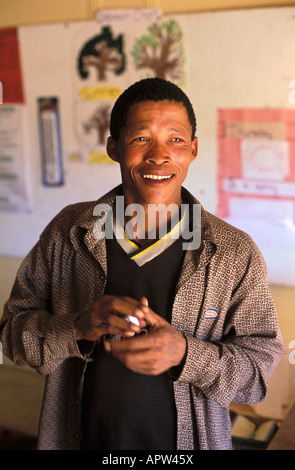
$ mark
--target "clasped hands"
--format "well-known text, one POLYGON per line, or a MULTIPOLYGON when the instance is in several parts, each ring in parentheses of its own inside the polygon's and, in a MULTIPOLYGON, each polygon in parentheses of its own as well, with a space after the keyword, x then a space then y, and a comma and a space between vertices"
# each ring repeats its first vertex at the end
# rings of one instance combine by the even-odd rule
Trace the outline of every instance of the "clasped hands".
POLYGON ((131 298, 106 295, 96 302, 91 310, 78 316, 75 327, 75 340, 98 341, 103 335, 120 335, 124 337, 124 341, 110 340, 104 341, 105 349, 134 372, 149 375, 158 375, 181 363, 186 351, 186 341, 184 336, 169 323, 150 309, 146 297, 141 298, 139 302, 131 298), (138 324, 131 323, 123 317, 129 315, 138 319, 138 324), (147 324, 149 328, 149 333, 145 335, 137 335, 147 324))

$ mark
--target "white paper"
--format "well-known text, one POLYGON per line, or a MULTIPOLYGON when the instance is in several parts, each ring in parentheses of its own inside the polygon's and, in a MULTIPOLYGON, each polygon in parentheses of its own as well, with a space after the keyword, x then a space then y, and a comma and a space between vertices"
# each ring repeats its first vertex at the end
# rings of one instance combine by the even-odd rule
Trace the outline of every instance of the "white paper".
POLYGON ((282 200, 266 200, 255 198, 238 198, 232 197, 230 203, 230 215, 227 219, 228 222, 246 232, 251 236, 260 247, 287 247, 295 251, 295 236, 294 213, 294 205, 292 201, 282 200))
POLYGON ((22 105, 5 105, 0 107, 0 198, 0 210, 12 212, 27 212, 30 208, 27 187, 26 175, 23 150, 24 146, 22 128, 22 105))
POLYGON ((295 198, 295 182, 282 182, 259 180, 249 180, 241 178, 224 178, 223 186, 223 190, 230 193, 235 193, 243 195, 265 196, 276 197, 288 197, 295 198))

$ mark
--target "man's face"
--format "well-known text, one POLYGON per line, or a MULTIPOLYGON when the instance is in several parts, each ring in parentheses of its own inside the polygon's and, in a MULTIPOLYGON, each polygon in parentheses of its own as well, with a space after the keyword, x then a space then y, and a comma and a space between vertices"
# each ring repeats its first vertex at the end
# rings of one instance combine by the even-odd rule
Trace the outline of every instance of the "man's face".
POLYGON ((192 130, 185 107, 180 103, 165 100, 158 102, 151 101, 135 104, 130 108, 126 125, 121 131, 118 142, 109 137, 107 148, 109 156, 114 160, 120 163, 124 196, 126 205, 133 203, 144 204, 156 204, 163 203, 167 205, 172 203, 181 204, 181 186, 187 174, 189 164, 197 157, 197 138, 191 139, 192 130))

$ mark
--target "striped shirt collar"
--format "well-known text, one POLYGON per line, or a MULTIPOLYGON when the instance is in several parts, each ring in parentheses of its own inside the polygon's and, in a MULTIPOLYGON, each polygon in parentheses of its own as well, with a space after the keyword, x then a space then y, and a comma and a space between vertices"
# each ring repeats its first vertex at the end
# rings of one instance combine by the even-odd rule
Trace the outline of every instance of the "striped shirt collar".
POLYGON ((113 225, 114 234, 117 241, 128 256, 131 259, 141 266, 150 261, 162 253, 177 240, 181 237, 182 232, 189 222, 189 212, 186 207, 181 217, 165 235, 158 239, 152 240, 148 243, 142 246, 138 244, 133 240, 128 237, 124 229, 114 214, 113 225))

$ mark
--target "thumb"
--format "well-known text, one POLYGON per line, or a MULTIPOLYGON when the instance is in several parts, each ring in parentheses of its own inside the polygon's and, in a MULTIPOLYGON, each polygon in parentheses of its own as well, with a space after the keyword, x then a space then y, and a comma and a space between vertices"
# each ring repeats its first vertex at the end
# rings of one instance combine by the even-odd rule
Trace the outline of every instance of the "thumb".
POLYGON ((142 297, 140 300, 140 303, 146 306, 148 306, 148 299, 146 297, 142 297))
POLYGON ((152 309, 148 307, 148 300, 146 297, 142 297, 140 300, 140 301, 142 305, 142 310, 144 314, 144 319, 147 323, 148 325, 153 326, 157 325, 160 322, 165 321, 162 317, 156 314, 152 309))

